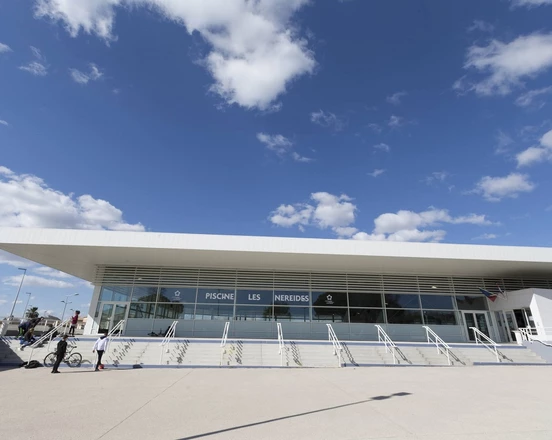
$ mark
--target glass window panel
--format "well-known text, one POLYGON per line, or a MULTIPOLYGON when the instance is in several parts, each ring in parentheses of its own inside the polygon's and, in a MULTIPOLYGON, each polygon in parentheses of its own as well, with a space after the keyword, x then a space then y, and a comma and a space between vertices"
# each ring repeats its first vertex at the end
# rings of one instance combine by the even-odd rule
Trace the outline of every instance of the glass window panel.
POLYGON ((295 306, 293 305, 302 306, 310 306, 310 293, 306 292, 296 291, 298 292, 290 291, 274 291, 274 304, 286 306, 286 305, 295 306))
POLYGON ((196 288, 188 288, 185 287, 181 288, 162 288, 160 289, 158 301, 161 302, 192 303, 195 303, 196 299, 196 288))
POLYGON ((336 308, 315 307, 313 310, 313 321, 324 322, 349 322, 348 314, 348 310, 345 308, 336 308))
POLYGON ((419 297, 417 294, 385 294, 385 300, 387 308, 420 308, 419 297))
POLYGON ((469 296, 457 296, 456 299, 458 306, 459 310, 487 310, 487 301, 486 297, 482 295, 480 296, 469 296))
POLYGON ((307 307, 290 307, 281 305, 274 307, 274 313, 277 321, 291 321, 310 322, 310 309, 307 307))
POLYGON ((261 305, 272 305, 273 301, 273 291, 259 290, 237 290, 237 304, 252 305, 250 306, 261 305))
POLYGON ((100 293, 100 301, 119 301, 123 302, 130 301, 131 292, 132 288, 129 286, 103 286, 100 293))
POLYGON ((452 296, 438 295, 421 295, 422 308, 427 309, 446 309, 450 310, 454 308, 452 296))
POLYGON ((235 291, 232 289, 206 288, 198 288, 197 301, 199 303, 222 304, 234 304, 235 295, 235 291))
POLYGON ((155 303, 131 303, 130 305, 129 316, 128 314, 129 319, 144 319, 153 318, 155 309, 155 303))
POLYGON ((158 303, 155 315, 157 319, 189 320, 193 319, 194 313, 194 309, 195 305, 191 304, 158 303))
POLYGON ((400 310, 387 309, 387 319, 389 324, 422 324, 421 310, 410 310, 398 309, 400 310))
POLYGON ((158 287, 153 287, 135 286, 133 290, 132 297, 132 302, 155 302, 157 299, 157 293, 158 287))
POLYGON ((198 305, 196 306, 195 317, 196 320, 231 320, 233 316, 233 305, 220 305, 216 304, 206 305, 198 305))
POLYGON ((424 310, 423 312, 425 324, 428 325, 457 325, 457 320, 455 311, 444 311, 424 310))
POLYGON ((384 315, 382 309, 359 309, 351 308, 349 311, 351 323, 384 323, 384 315))
POLYGON ((382 308, 382 294, 355 293, 349 293, 349 307, 367 307, 382 308))
POLYGON ((313 292, 312 294, 313 306, 330 307, 347 307, 347 294, 344 292, 313 292))
POLYGON ((383 309, 349 309, 349 315, 351 318, 351 322, 374 323, 381 322, 385 322, 383 313, 383 309))
POLYGON ((273 320, 273 309, 272 305, 264 306, 245 306, 241 305, 236 307, 235 320, 244 321, 269 321, 273 320))

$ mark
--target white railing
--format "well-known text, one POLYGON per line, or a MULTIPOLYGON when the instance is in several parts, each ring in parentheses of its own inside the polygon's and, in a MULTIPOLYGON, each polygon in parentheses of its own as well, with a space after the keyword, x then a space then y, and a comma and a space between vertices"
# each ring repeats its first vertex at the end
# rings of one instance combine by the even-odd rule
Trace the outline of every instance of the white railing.
POLYGON ((166 352, 169 353, 170 349, 170 342, 174 339, 175 335, 176 327, 179 321, 175 320, 171 325, 168 330, 164 338, 161 343, 161 348, 160 365, 162 365, 163 357, 163 355, 165 351, 165 345, 166 347, 166 352))
POLYGON ((333 354, 337 356, 338 360, 338 366, 341 367, 342 365, 342 346, 336 335, 334 330, 331 324, 327 324, 328 330, 328 336, 329 340, 332 344, 333 348, 333 354))
POLYGON ((501 362, 498 349, 498 344, 485 334, 478 329, 474 327, 470 327, 474 334, 475 338, 476 344, 481 344, 493 353, 496 357, 497 362, 501 362))
POLYGON ((225 352, 225 348, 227 341, 230 324, 229 320, 228 322, 225 323, 225 324, 221 341, 220 348, 221 346, 220 360, 219 365, 223 366, 222 365, 223 357, 225 352))
POLYGON ((7 320, 3 320, 0 324, 0 337, 3 337, 7 332, 9 324, 9 321, 7 320))
POLYGON ((543 340, 552 340, 552 327, 527 327, 523 328, 519 328, 518 330, 520 333, 522 341, 528 341, 532 342, 534 340, 542 341, 543 340))
POLYGON ((111 338, 115 336, 116 337, 120 337, 124 330, 125 319, 121 320, 109 331, 107 336, 111 338), (114 334, 117 333, 116 335, 114 334))
POLYGON ((452 365, 451 358, 451 351, 449 345, 441 338, 431 329, 427 326, 422 326, 426 331, 428 344, 432 344, 436 345, 438 353, 443 353, 447 357, 448 365, 452 365))
POLYGON ((285 343, 283 338, 283 334, 282 327, 281 323, 277 323, 278 343, 278 352, 280 356, 280 365, 283 366, 283 357, 285 349, 285 343))
POLYGON ((29 346, 31 349, 28 360, 31 361, 34 350, 35 349, 47 340, 48 340, 48 344, 47 349, 50 350, 50 345, 53 338, 54 334, 58 333, 61 334, 60 330, 67 326, 70 322, 70 318, 63 322, 62 322, 40 337, 39 339, 29 346))
POLYGON ((391 352, 393 359, 393 364, 397 364, 396 350, 397 348, 395 344, 383 329, 380 325, 375 325, 378 331, 378 340, 379 342, 383 342, 385 346, 386 352, 391 352))

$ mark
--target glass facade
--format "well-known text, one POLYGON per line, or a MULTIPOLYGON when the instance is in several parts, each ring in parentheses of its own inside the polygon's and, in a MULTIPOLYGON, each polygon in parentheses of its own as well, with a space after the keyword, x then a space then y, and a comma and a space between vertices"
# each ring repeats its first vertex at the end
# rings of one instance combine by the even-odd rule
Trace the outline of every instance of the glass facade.
POLYGON ((211 288, 204 286, 199 287, 111 286, 101 286, 99 305, 111 302, 124 302, 129 304, 128 319, 139 319, 273 321, 367 324, 383 323, 396 324, 459 325, 461 321, 458 315, 462 310, 487 310, 487 300, 481 295, 460 295, 404 293, 385 292, 380 293, 355 291, 287 290, 211 288))

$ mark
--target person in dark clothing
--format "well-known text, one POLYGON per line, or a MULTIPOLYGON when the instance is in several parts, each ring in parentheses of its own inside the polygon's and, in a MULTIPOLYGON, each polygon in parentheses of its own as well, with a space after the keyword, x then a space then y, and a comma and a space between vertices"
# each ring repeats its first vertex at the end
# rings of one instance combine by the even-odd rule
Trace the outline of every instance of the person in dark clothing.
POLYGON ((80 312, 79 310, 76 310, 74 316, 71 317, 70 325, 69 334, 70 335, 74 337, 75 335, 75 330, 77 326, 79 318, 80 312))
POLYGON ((58 369, 60 365, 64 358, 67 351, 67 343, 68 335, 63 335, 62 339, 58 342, 56 350, 56 360, 53 367, 52 372, 53 373, 59 373, 58 369))

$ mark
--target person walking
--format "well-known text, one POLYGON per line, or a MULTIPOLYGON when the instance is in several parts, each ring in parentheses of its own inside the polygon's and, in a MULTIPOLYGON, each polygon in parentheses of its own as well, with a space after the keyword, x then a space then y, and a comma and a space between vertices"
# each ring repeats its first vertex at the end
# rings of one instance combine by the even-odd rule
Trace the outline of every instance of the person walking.
POLYGON ((69 333, 69 335, 74 337, 75 335, 75 330, 77 326, 80 312, 79 310, 76 310, 74 316, 71 317, 69 333))
POLYGON ((108 340, 107 336, 107 332, 106 332, 100 336, 95 343, 93 349, 93 353, 97 351, 97 363, 94 371, 99 371, 99 368, 101 364, 102 357, 107 348, 108 340))
POLYGON ((60 365, 64 358, 67 351, 67 343, 68 335, 63 335, 61 340, 58 342, 55 354, 56 354, 56 360, 55 362, 51 373, 59 373, 58 369, 60 365))
POLYGON ((20 343, 21 344, 19 348, 20 352, 21 351, 27 346, 31 345, 35 342, 34 333, 34 327, 30 327, 26 332, 23 339, 20 343))

